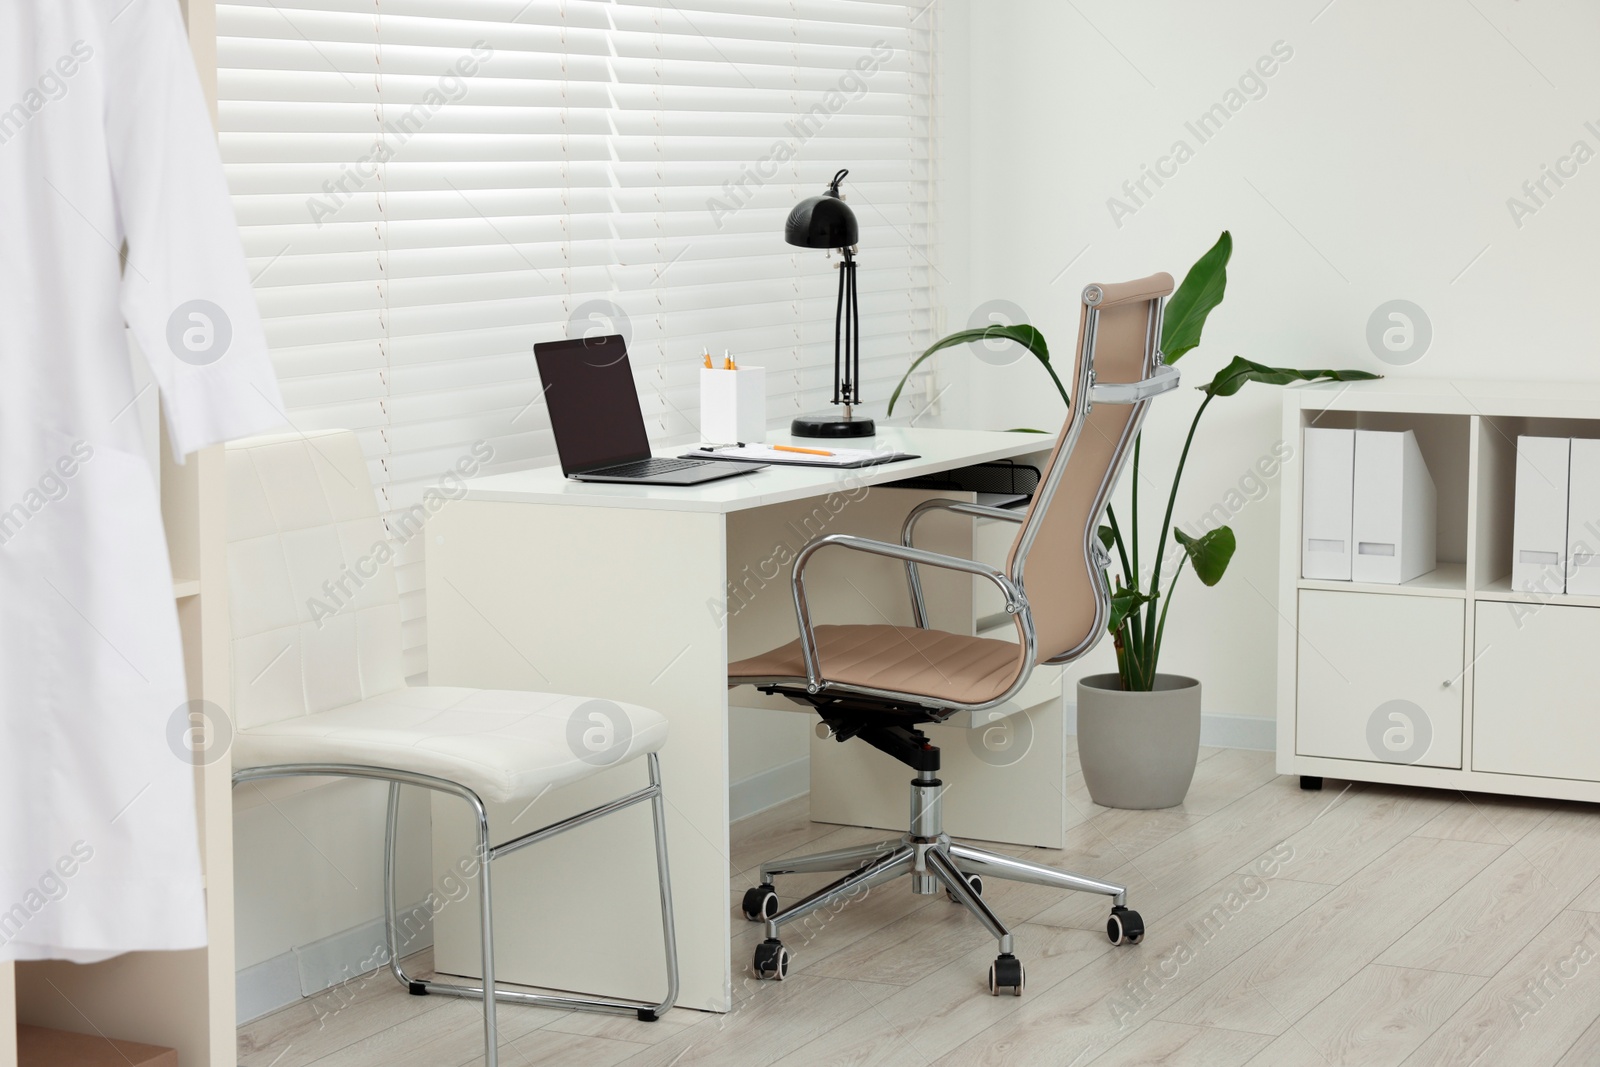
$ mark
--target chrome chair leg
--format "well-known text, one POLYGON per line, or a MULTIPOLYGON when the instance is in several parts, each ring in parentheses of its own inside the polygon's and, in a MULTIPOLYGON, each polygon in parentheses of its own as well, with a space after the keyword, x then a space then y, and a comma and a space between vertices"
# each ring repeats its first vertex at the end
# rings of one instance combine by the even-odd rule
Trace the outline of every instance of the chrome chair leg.
POLYGON ((402 948, 399 937, 399 922, 397 913, 396 864, 398 815, 401 783, 393 781, 389 782, 385 834, 384 867, 384 907, 386 940, 389 970, 401 984, 409 986, 411 979, 405 974, 401 961, 402 948))
MULTIPOLYGON (((635 1015, 643 1021, 656 1021, 674 1005, 679 989, 678 963, 667 852, 665 809, 661 787, 658 759, 649 754, 650 782, 649 788, 573 816, 487 850, 488 861, 479 860, 482 872, 486 874, 493 861, 505 854, 622 809, 645 799, 651 799, 663 925, 663 936, 668 985, 666 996, 655 1005, 597 997, 574 997, 494 988, 493 1000, 574 1010, 635 1015)), ((415 995, 441 995, 486 1000, 485 985, 447 983, 432 979, 415 979, 408 976, 395 958, 394 934, 391 926, 391 972, 415 995)), ((394 911, 392 879, 386 881, 386 894, 390 899, 386 913, 394 911)), ((482 806, 474 795, 467 797, 477 811, 482 806)), ((391 795, 391 808, 397 813, 398 801, 391 795)), ((480 843, 485 840, 486 828, 480 827, 480 843)), ((393 870, 392 859, 386 863, 386 870, 393 870)), ((487 960, 492 964, 492 943, 487 960)))
POLYGON ((642 1019, 647 1011, 652 1019, 659 1019, 675 1003, 679 990, 679 972, 670 873, 668 863, 666 817, 658 754, 653 752, 647 755, 649 781, 655 792, 651 802, 657 864, 665 959, 668 979, 668 988, 665 998, 653 1009, 640 1009, 642 1019))
POLYGON ((955 863, 943 849, 931 849, 926 854, 927 863, 936 877, 944 884, 954 898, 976 916, 985 927, 999 941, 999 951, 1003 954, 1011 954, 1013 949, 1013 937, 1008 929, 989 907, 979 894, 975 892, 955 863))
POLYGON ((914 849, 902 847, 848 874, 765 920, 766 936, 770 939, 777 939, 780 926, 804 917, 835 900, 873 887, 901 876, 908 872, 914 858, 914 849))
POLYGON ((477 826, 477 851, 480 895, 480 928, 483 974, 482 986, 471 989, 411 978, 404 970, 400 960, 396 892, 396 861, 400 788, 402 782, 390 781, 385 830, 384 893, 386 936, 391 974, 414 995, 437 993, 475 994, 482 998, 484 1007, 485 1067, 498 1067, 497 1005, 506 995, 495 988, 492 920, 492 890, 491 869, 493 854, 486 810, 481 800, 469 791, 463 791, 473 810, 477 826))
POLYGON ((485 1067, 498 1067, 496 1006, 500 1001, 596 1012, 632 1014, 645 1021, 657 1020, 675 1003, 679 988, 678 962, 667 851, 665 810, 658 755, 648 753, 649 786, 496 846, 492 845, 485 806, 475 792, 455 782, 393 768, 338 764, 290 764, 235 770, 232 784, 287 777, 342 777, 382 781, 389 785, 384 848, 384 897, 386 940, 391 974, 414 995, 444 995, 484 1001, 485 1067), (659 883, 668 989, 665 998, 656 1005, 597 997, 572 997, 497 989, 493 954, 491 865, 499 857, 647 800, 651 801, 659 883), (483 981, 476 985, 450 983, 409 977, 402 966, 397 907, 397 848, 400 786, 408 784, 461 797, 472 807, 477 824, 476 849, 479 866, 483 981))
POLYGON ((777 859, 761 865, 760 872, 762 883, 769 883, 774 876, 783 874, 852 871, 863 865, 903 847, 908 842, 905 836, 886 841, 797 857, 777 859))
POLYGON ((966 872, 1055 888, 1113 896, 1115 905, 1126 905, 1126 886, 1094 879, 967 845, 951 842, 949 852, 957 867, 966 872))
POLYGON ((486 810, 481 800, 474 795, 471 799, 478 825, 478 843, 480 898, 480 922, 482 962, 482 991, 484 1015, 485 1055, 485 1067, 498 1067, 497 1006, 494 967, 494 950, 492 924, 493 903, 491 877, 493 850, 486 810))

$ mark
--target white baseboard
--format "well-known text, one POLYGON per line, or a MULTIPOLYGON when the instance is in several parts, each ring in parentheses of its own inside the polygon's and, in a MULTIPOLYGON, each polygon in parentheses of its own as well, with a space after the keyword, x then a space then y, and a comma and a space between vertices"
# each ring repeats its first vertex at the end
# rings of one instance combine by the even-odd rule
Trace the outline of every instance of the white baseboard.
POLYGON ((729 791, 730 821, 736 821, 808 793, 810 788, 809 757, 807 756, 750 776, 730 784, 729 791))
POLYGON ((269 1014, 295 1002, 302 997, 298 966, 294 953, 291 951, 238 971, 236 975, 236 1019, 242 1024, 269 1014))
MULTIPOLYGON (((1207 713, 1202 713, 1200 743, 1205 746, 1262 751, 1276 751, 1276 719, 1263 717, 1207 713)), ((1066 729, 1069 734, 1076 734, 1076 704, 1069 701, 1066 705, 1066 729)))
MULTIPOLYGON (((313 997, 387 963, 383 919, 377 918, 236 972, 237 1019, 241 1024, 271 1013, 307 997, 313 997)), ((421 929, 401 945, 402 956, 432 945, 431 920, 421 923, 421 929)), ((409 915, 427 916, 427 908, 420 903, 399 913, 402 919, 409 915)))
POLYGON ((1201 744, 1206 746, 1261 751, 1276 751, 1276 719, 1253 716, 1202 713, 1201 744))

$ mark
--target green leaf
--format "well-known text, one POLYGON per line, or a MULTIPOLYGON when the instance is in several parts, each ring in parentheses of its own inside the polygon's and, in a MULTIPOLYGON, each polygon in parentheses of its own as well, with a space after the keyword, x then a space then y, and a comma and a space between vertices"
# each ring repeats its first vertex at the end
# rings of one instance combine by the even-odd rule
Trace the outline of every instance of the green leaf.
POLYGON ((1036 434, 1045 434, 1051 432, 1045 430, 1032 428, 1020 427, 1010 428, 1010 429, 1004 432, 1010 432, 1036 434))
POLYGON ((1110 526, 1101 524, 1098 528, 1098 535, 1105 548, 1109 551, 1114 547, 1115 541, 1115 537, 1114 532, 1110 526))
POLYGON ((1119 585, 1110 600, 1110 615, 1108 623, 1108 632, 1114 634, 1121 628, 1128 615, 1156 599, 1156 595, 1146 594, 1135 589, 1129 589, 1119 585))
POLYGON ((1007 339, 1021 345, 1049 368, 1049 352, 1044 336, 1030 324, 1014 325, 994 325, 986 327, 959 331, 939 340, 918 357, 907 370, 895 388, 889 402, 887 413, 892 415, 897 401, 908 379, 921 363, 940 350, 960 344, 991 339, 1007 339))
POLYGON ((1223 301, 1226 287, 1226 268, 1232 253, 1231 232, 1224 230, 1211 249, 1195 262, 1166 304, 1160 348, 1167 363, 1173 363, 1200 343, 1202 332, 1210 312, 1223 301))
POLYGON ((1198 578, 1208 587, 1216 585, 1223 576, 1236 550, 1236 538, 1230 527, 1222 526, 1207 532, 1198 538, 1192 538, 1179 528, 1173 530, 1174 539, 1185 551, 1198 578))
POLYGON ((1210 396, 1232 396, 1250 381, 1273 385, 1284 385, 1301 381, 1351 381, 1376 379, 1382 376, 1367 371, 1323 369, 1302 370, 1293 368, 1270 367, 1235 356, 1228 366, 1218 373, 1212 381, 1202 388, 1210 396))

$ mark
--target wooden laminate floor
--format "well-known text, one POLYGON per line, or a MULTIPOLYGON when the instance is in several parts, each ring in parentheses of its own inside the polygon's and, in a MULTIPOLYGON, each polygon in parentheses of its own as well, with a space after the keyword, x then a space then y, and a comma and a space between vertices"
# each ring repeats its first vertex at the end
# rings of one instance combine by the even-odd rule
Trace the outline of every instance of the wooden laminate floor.
MULTIPOLYGON (((928 1065, 1252 1067, 1589 1067, 1600 1063, 1600 806, 1333 782, 1323 792, 1301 792, 1296 779, 1274 775, 1270 753, 1207 749, 1183 807, 1150 813, 1093 806, 1075 775, 1067 785, 1076 819, 1066 850, 1014 850, 1042 862, 1125 881, 1150 930, 1140 946, 1113 948, 1104 938, 1105 900, 991 881, 985 896, 1013 930, 1028 972, 1025 996, 991 998, 983 985, 995 944, 965 911, 939 896, 915 897, 905 879, 869 894, 814 930, 784 935, 795 957, 789 981, 759 984, 745 974, 760 929, 733 914, 736 1010, 723 1016, 676 1009, 655 1025, 618 1017, 501 1006, 503 1065, 806 1067, 924 1067, 928 1065)), ((458 1067, 481 1059, 481 1016, 476 1003, 409 996, 381 972, 244 1026, 238 1034, 243 1067, 458 1067)), ((763 858, 881 839, 883 832, 810 823, 803 798, 735 825, 730 867, 735 908, 763 858)), ((778 885, 788 901, 826 878, 795 876, 778 885)))

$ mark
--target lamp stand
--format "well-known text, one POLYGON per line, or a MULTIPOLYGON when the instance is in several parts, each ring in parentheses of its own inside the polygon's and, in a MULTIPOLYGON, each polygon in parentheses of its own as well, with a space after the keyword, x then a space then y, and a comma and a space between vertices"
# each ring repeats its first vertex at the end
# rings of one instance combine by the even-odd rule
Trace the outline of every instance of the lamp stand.
POLYGON ((852 408, 859 404, 860 348, 860 330, 854 248, 847 246, 841 249, 840 282, 836 309, 834 366, 835 380, 832 403, 843 406, 843 412, 800 416, 791 422, 791 435, 804 438, 861 438, 875 436, 874 419, 855 415, 852 408))

